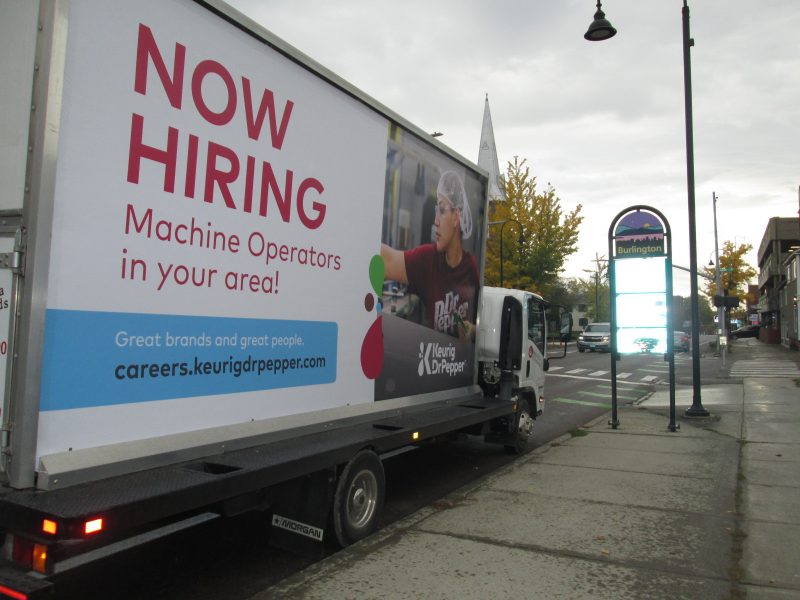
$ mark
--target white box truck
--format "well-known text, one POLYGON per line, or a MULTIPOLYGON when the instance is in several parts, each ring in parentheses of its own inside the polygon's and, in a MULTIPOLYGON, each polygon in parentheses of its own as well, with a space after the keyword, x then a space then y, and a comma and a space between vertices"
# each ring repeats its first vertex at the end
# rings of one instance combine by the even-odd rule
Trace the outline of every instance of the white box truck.
POLYGON ((207 520, 256 510, 268 515, 275 544, 313 551, 331 530, 342 545, 361 539, 373 530, 384 498, 382 454, 456 432, 480 434, 512 451, 521 451, 543 406, 546 336, 543 299, 527 292, 480 287, 487 234, 486 173, 222 2, 214 0, 5 0, 0 7, 0 388, 4 390, 0 444, 0 524, 3 552, 0 568, 0 597, 35 598, 51 594, 58 575, 104 556, 207 520))

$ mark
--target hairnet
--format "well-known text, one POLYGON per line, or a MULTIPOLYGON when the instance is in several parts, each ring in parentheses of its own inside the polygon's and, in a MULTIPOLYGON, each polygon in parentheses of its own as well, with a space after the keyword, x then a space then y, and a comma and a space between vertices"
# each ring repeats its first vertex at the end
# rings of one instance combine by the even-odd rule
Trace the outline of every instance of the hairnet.
POLYGON ((463 239, 467 239, 471 236, 473 226, 471 213, 467 198, 462 181, 454 171, 444 171, 440 177, 437 189, 437 196, 442 196, 449 200, 454 207, 459 209, 460 215, 460 224, 463 239))

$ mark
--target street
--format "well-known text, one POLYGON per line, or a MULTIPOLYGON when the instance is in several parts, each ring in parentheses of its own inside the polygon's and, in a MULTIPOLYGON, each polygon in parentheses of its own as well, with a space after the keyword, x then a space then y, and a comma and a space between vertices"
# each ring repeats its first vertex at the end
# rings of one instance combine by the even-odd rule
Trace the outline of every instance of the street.
MULTIPOLYGON (((264 514, 247 514, 231 519, 219 519, 91 567, 76 577, 65 577, 59 585, 59 598, 80 597, 84 599, 115 597, 122 600, 146 597, 176 600, 224 598, 243 600, 313 563, 314 559, 296 556, 270 547, 268 543, 268 521, 264 514)), ((496 446, 485 444, 476 437, 424 446, 386 459, 387 498, 381 524, 385 526, 437 501, 451 492, 483 477, 515 459, 496 446)), ((609 412, 611 407, 610 354, 597 352, 577 353, 574 341, 563 358, 563 347, 550 347, 551 367, 547 377, 545 413, 535 423, 533 448, 547 443, 609 412)), ((619 404, 632 404, 665 386, 668 379, 668 365, 661 354, 625 355, 617 365, 619 404)), ((676 357, 676 380, 691 384, 692 355, 680 353, 676 357)), ((702 357, 703 370, 711 374, 719 371, 719 360, 710 352, 702 357)))

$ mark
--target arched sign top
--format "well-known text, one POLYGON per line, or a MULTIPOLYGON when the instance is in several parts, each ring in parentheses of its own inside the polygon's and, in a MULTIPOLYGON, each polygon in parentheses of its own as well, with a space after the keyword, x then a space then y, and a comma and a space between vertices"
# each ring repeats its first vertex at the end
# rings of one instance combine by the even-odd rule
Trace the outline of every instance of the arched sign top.
POLYGON ((662 257, 667 255, 669 250, 667 240, 669 233, 669 227, 665 219, 656 210, 649 207, 631 207, 633 208, 620 214, 612 224, 610 233, 613 240, 612 257, 617 259, 630 258, 662 257))

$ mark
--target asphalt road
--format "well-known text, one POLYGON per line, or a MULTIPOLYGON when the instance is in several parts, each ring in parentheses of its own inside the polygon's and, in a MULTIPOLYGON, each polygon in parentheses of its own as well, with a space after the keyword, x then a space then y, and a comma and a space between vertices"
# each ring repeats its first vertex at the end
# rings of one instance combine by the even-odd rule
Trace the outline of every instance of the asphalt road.
MULTIPOLYGON (((67 577, 58 582, 59 598, 79 598, 87 600, 113 597, 117 600, 150 599, 193 600, 219 599, 243 600, 311 564, 316 559, 299 557, 270 547, 268 543, 268 524, 265 515, 250 514, 227 520, 218 520, 95 565, 73 577, 67 577)), ((476 438, 466 438, 421 448, 386 459, 387 497, 382 522, 384 526, 438 500, 454 490, 488 474, 515 459, 496 446, 488 445, 476 438)), ((606 353, 577 353, 573 342, 563 358, 561 348, 551 349, 551 370, 547 379, 545 412, 536 422, 533 448, 551 441, 608 412, 611 407, 610 355, 606 353)), ((619 403, 634 403, 668 381, 668 364, 660 354, 625 355, 617 365, 619 403)), ((691 384, 692 363, 690 354, 676 356, 676 381, 691 384)), ((700 360, 707 377, 719 371, 719 360, 709 352, 700 360)))

